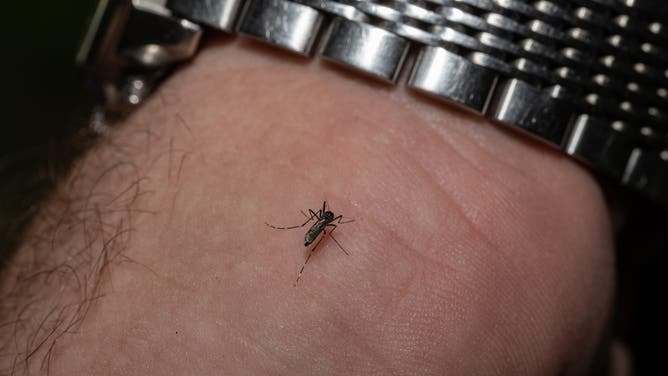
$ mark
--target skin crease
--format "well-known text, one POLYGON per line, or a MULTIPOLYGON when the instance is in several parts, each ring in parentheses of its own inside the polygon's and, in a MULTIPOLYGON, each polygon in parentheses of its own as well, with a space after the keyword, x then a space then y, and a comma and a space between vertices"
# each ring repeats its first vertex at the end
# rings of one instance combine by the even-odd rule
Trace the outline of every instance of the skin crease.
MULTIPOLYGON (((250 41, 212 40, 191 64, 176 72, 137 113, 77 164, 77 174, 97 177, 94 184, 75 184, 72 191, 88 192, 89 201, 124 193, 141 178, 141 194, 127 208, 141 209, 132 215, 131 231, 122 243, 122 256, 132 262, 110 262, 99 289, 104 293, 93 303, 78 328, 60 337, 51 354, 49 372, 54 375, 484 375, 521 375, 586 374, 609 320, 614 284, 612 235, 608 212, 599 186, 585 168, 545 146, 476 117, 403 89, 377 83, 320 61, 304 60, 250 41), (319 209, 325 199, 333 212, 356 220, 339 227, 334 234, 351 255, 347 256, 325 238, 295 288, 294 281, 308 251, 302 244, 306 229, 276 230, 263 225, 291 226, 305 221, 299 210, 319 209)), ((59 231, 68 234, 49 257, 71 261, 68 244, 81 243, 81 225, 59 231)), ((105 219, 120 223, 129 211, 105 219)), ((27 367, 33 373, 43 372, 38 363, 27 367)))

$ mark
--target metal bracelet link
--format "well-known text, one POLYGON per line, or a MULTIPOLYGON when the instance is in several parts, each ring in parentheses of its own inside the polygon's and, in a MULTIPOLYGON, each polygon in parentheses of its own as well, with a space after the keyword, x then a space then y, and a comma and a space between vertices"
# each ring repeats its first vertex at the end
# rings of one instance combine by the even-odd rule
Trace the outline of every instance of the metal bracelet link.
MULTIPOLYGON (((97 80, 112 88, 118 98, 122 80, 141 74, 152 87, 156 81, 156 74, 193 55, 201 34, 200 25, 229 33, 238 33, 308 57, 317 55, 394 85, 405 76, 407 86, 521 131, 589 165, 592 169, 642 193, 668 209, 668 24, 668 6, 658 0, 231 0, 104 0, 79 61, 95 71, 97 80)), ((108 103, 124 102, 107 93, 103 90, 108 103)))

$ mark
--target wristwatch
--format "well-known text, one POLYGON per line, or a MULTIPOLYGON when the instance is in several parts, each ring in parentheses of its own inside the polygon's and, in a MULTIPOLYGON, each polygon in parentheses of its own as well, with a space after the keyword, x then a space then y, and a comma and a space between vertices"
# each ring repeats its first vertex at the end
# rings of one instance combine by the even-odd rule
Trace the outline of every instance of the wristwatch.
POLYGON ((101 102, 91 119, 91 127, 102 131, 137 107, 176 65, 195 56, 203 31, 235 34, 256 39, 306 57, 319 57, 342 65, 391 85, 399 84, 482 116, 501 126, 507 126, 581 161, 597 173, 636 191, 668 209, 668 4, 662 0, 400 0, 388 1, 322 0, 101 0, 76 60, 87 74, 89 85, 101 102))

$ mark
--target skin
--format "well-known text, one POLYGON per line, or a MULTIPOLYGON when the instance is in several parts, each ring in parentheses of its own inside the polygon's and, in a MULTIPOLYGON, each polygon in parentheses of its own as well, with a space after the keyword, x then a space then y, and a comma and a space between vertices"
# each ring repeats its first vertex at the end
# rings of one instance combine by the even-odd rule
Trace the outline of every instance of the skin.
POLYGON ((606 351, 605 335, 614 287, 612 232, 608 210, 597 182, 583 166, 540 144, 478 117, 400 88, 387 86, 319 61, 305 60, 246 40, 212 40, 191 64, 176 72, 145 105, 82 159, 57 194, 44 206, 27 239, 50 233, 50 247, 27 241, 5 275, 5 286, 19 286, 16 281, 35 260, 43 260, 42 269, 70 264, 75 272, 56 273, 25 288, 40 298, 26 310, 23 332, 18 330, 13 350, 26 356, 30 335, 51 309, 70 302, 80 309, 62 313, 63 318, 82 317, 77 324, 46 341, 26 363, 3 357, 2 364, 20 372, 62 375, 258 375, 410 375, 516 375, 587 374, 597 353, 606 351), (309 251, 302 243, 306 229, 276 230, 263 225, 292 226, 305 221, 299 210, 318 209, 326 199, 333 212, 356 220, 339 226, 333 235, 351 254, 347 257, 332 240, 323 240, 295 288, 296 275, 309 251))

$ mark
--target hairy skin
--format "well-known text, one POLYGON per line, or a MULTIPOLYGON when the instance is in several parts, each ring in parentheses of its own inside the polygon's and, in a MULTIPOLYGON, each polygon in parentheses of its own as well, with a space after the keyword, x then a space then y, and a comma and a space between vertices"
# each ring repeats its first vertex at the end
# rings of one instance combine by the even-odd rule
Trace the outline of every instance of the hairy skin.
POLYGON ((23 286, 38 298, 11 341, 0 361, 17 374, 94 375, 316 375, 509 375, 587 374, 603 341, 614 288, 612 235, 607 208, 594 178, 581 166, 558 153, 490 123, 401 89, 382 85, 324 63, 304 61, 250 42, 213 41, 191 64, 175 74, 143 108, 80 161, 72 177, 43 209, 44 214, 31 231, 33 239, 51 233, 49 247, 25 243, 3 285, 12 287, 41 256, 52 277, 57 266, 68 265, 77 271, 61 275, 62 284, 46 278, 23 286), (318 209, 326 199, 334 212, 356 220, 335 230, 336 238, 352 255, 345 255, 326 238, 308 264, 297 287, 292 286, 308 251, 303 245, 305 229, 280 231, 263 225, 289 226, 304 222, 299 210, 318 209), (50 337, 24 362, 34 329, 54 327, 45 314, 68 301, 76 308, 62 314, 63 321, 79 318, 70 328, 50 337), (60 212, 63 191, 78 204, 69 206, 75 221, 60 212))

